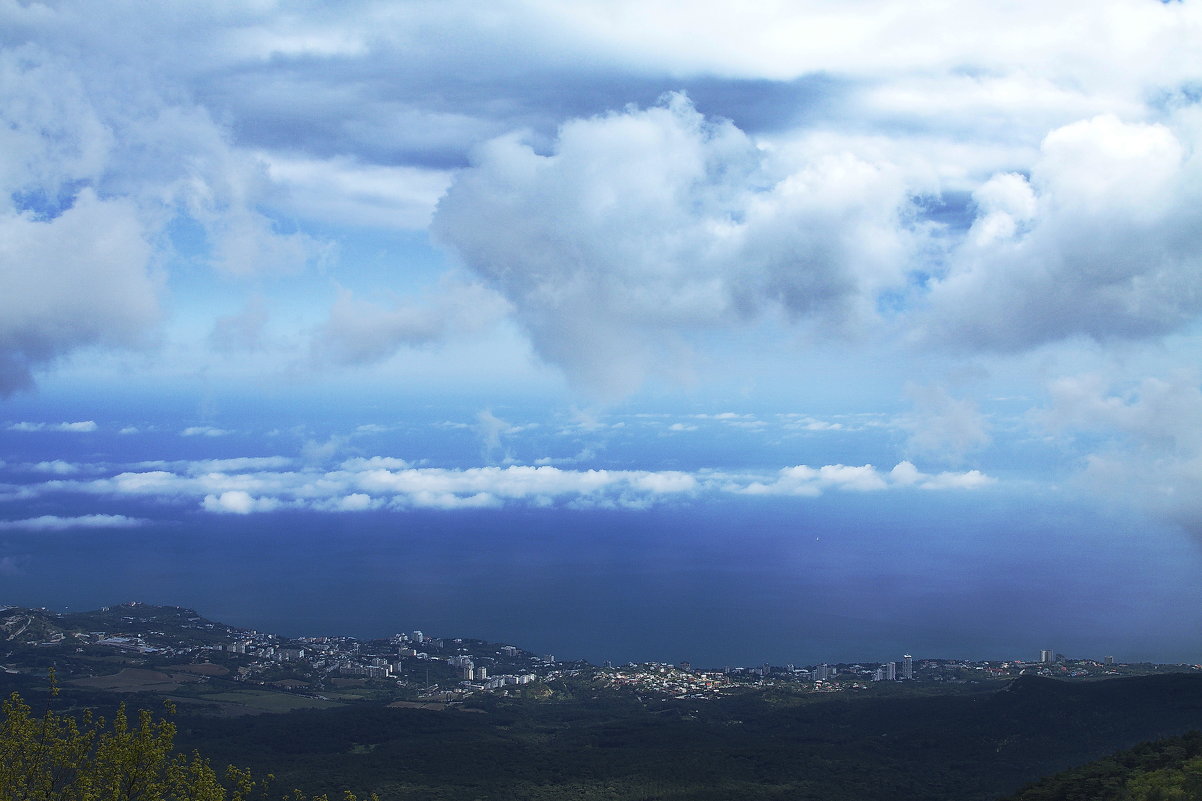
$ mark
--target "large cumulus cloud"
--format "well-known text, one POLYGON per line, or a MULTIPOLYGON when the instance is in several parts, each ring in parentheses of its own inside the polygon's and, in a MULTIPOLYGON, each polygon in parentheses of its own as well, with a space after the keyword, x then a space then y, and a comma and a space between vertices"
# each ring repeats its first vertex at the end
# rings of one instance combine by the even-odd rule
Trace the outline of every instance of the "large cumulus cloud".
POLYGON ((29 212, 0 215, 0 396, 32 385, 34 369, 81 345, 136 345, 158 317, 158 280, 151 266, 151 249, 137 215, 129 202, 100 200, 91 190, 83 190, 72 208, 51 221, 41 221, 29 212))
POLYGON ((127 345, 136 343, 157 319, 159 280, 153 267, 153 252, 148 230, 136 204, 124 198, 102 197, 92 186, 102 175, 116 141, 112 131, 89 101, 83 83, 76 75, 34 47, 0 51, 0 171, 0 397, 33 385, 33 370, 76 348, 92 344, 127 345))
POLYGON ((873 315, 877 292, 903 283, 912 234, 905 222, 910 200, 904 180, 886 165, 871 164, 847 153, 833 152, 801 165, 781 165, 729 121, 705 119, 683 95, 673 94, 656 106, 570 121, 562 127, 550 153, 541 154, 514 134, 481 147, 474 166, 461 174, 439 205, 433 229, 473 269, 509 300, 541 356, 564 369, 579 386, 617 396, 635 389, 650 372, 680 367, 692 334, 737 326, 773 310, 832 329, 850 329, 873 315))
MULTIPOLYGON (((138 345, 152 340, 160 318, 166 271, 174 251, 170 225, 184 218, 204 231, 201 258, 218 271, 237 274, 294 269, 323 255, 325 245, 301 231, 282 232, 260 206, 270 193, 266 168, 252 154, 238 149, 206 110, 188 101, 185 92, 158 86, 152 72, 132 70, 111 52, 74 53, 66 43, 7 43, 0 37, 0 254, 0 396, 32 386, 36 371, 81 348, 138 345)), ((18 24, 41 12, 44 24, 56 17, 49 9, 3 9, 3 20, 18 24)), ((33 38, 53 40, 53 25, 44 25, 33 38)))
POLYGON ((1012 173, 995 175, 974 193, 978 214, 966 238, 951 256, 948 274, 932 290, 933 317, 924 333, 940 342, 962 347, 1017 350, 1080 335, 1098 340, 1148 338, 1177 330, 1195 320, 1202 307, 1202 160, 1197 153, 1199 127, 1186 116, 1178 126, 1123 121, 1112 115, 1103 115, 1058 128, 1047 135, 1029 177, 1012 173))

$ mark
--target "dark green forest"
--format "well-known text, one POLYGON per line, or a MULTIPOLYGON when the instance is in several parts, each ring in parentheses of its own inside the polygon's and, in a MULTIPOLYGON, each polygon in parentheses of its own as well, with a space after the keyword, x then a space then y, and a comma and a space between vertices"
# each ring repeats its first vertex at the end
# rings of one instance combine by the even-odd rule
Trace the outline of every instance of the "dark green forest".
MULTIPOLYGON (((700 799, 922 799, 991 800, 1013 794, 1043 776, 1059 774, 1012 797, 1024 801, 1127 798, 1145 801, 1195 797, 1161 793, 1153 784, 1190 791, 1198 774, 1199 736, 1181 734, 1202 727, 1202 675, 1170 674, 1078 684, 1027 676, 998 688, 876 694, 802 694, 768 688, 711 700, 641 701, 627 693, 595 694, 582 687, 560 686, 550 700, 486 697, 471 705, 441 710, 394 708, 371 702, 285 713, 220 717, 183 707, 175 714, 176 746, 186 752, 196 749, 217 765, 233 764, 277 777, 275 786, 334 795, 346 790, 393 799, 700 799), (1121 749, 1165 736, 1177 739, 1108 757, 1121 749)), ((101 696, 68 689, 55 702, 73 710, 98 703, 101 696)), ((155 701, 149 695, 129 699, 132 705, 155 701)), ((102 694, 111 709, 113 695, 102 694)))
POLYGON ((1036 782, 1005 801, 1195 801, 1202 798, 1202 733, 1194 731, 1181 736, 1148 742, 1036 782))

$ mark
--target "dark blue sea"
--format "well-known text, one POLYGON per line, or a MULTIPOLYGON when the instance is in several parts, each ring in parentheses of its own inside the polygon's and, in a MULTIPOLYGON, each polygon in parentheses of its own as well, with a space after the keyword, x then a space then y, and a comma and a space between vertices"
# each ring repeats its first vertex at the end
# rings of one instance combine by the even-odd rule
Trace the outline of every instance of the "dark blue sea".
POLYGON ((710 666, 893 660, 907 652, 919 657, 1033 659, 1045 648, 1072 656, 1192 663, 1202 661, 1202 554, 1198 541, 1173 527, 1057 488, 1057 477, 1075 469, 1059 452, 995 448, 980 456, 980 467, 998 480, 983 491, 829 491, 817 497, 753 497, 718 493, 668 500, 644 509, 614 510, 518 505, 476 510, 279 511, 228 515, 205 512, 196 496, 176 498, 46 489, 58 477, 37 464, 56 459, 77 466, 62 479, 80 483, 126 470, 152 470, 143 460, 184 460, 281 455, 300 459, 315 444, 339 446, 327 461, 384 454, 451 468, 593 452, 578 468, 673 470, 778 468, 798 464, 896 464, 898 443, 888 427, 858 427, 799 434, 765 411, 750 428, 711 419, 609 413, 602 427, 578 427, 562 411, 494 406, 491 413, 518 424, 491 450, 474 427, 479 407, 362 396, 355 405, 294 397, 286 387, 272 398, 160 396, 151 404, 108 388, 91 394, 72 389, 8 399, 0 425, 0 603, 78 610, 132 600, 192 607, 211 619, 286 635, 347 634, 370 639, 410 630, 507 642, 562 659, 689 662, 710 666), (25 531, 11 522, 34 517, 105 514, 147 521, 139 526, 25 531), (96 420, 92 433, 17 430, 16 423, 96 420), (198 425, 220 427, 222 436, 182 436, 181 429, 198 425), (667 426, 676 420, 695 428, 675 435, 667 426))
POLYGON ((526 510, 371 512, 353 514, 279 513, 244 516, 185 515, 177 522, 132 529, 46 532, 0 531, 0 603, 77 610, 131 600, 193 607, 211 619, 288 635, 347 634, 369 639, 418 628, 433 636, 470 636, 511 643, 563 659, 690 662, 708 666, 888 660, 909 652, 921 657, 1035 658, 1042 647, 1077 656, 1197 662, 1202 603, 1195 544, 1168 530, 1123 537, 1116 519, 1097 519, 1097 535, 1081 533, 1083 510, 1029 508, 1018 518, 1007 503, 959 497, 934 508, 843 495, 796 501, 735 501, 639 511, 526 510), (1071 515, 1075 531, 1066 535, 1066 515, 1071 515))

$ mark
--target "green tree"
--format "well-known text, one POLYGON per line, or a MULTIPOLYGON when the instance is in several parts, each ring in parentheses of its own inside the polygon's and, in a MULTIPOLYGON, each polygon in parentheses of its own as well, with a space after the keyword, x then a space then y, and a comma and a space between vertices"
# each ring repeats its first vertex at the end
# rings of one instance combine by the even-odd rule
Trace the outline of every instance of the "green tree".
POLYGON ((1135 775, 1126 783, 1123 801, 1202 801, 1202 756, 1187 760, 1179 759, 1173 764, 1161 769, 1135 775))
MULTIPOLYGON (((249 801, 270 798, 271 775, 257 781, 248 770, 228 766, 222 779, 206 759, 196 752, 189 756, 174 751, 175 725, 165 718, 157 718, 148 710, 141 710, 132 722, 122 704, 110 722, 87 711, 78 719, 48 709, 39 715, 15 692, 0 707, 0 801, 249 801)), ((297 791, 288 796, 291 801, 329 801, 324 795, 310 798, 297 791)), ((343 801, 359 801, 349 791, 343 801)), ((51 675, 51 697, 58 695, 51 675)))

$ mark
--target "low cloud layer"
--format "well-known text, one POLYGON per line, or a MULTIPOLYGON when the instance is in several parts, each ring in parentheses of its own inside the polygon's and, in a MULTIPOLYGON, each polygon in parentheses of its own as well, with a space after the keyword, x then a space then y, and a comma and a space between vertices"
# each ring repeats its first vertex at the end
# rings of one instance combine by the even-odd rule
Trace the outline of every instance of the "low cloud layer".
POLYGON ((121 515, 103 514, 93 514, 70 517, 48 515, 18 520, 0 521, 0 530, 33 531, 63 531, 81 529, 103 529, 136 527, 146 524, 146 520, 121 515))
POLYGON ((751 495, 782 495, 817 496, 830 489, 857 492, 873 492, 892 488, 943 489, 977 489, 994 483, 994 479, 976 470, 958 473, 946 472, 931 475, 921 472, 911 462, 903 461, 887 472, 879 471, 871 465, 856 466, 829 465, 816 468, 805 465, 783 468, 774 481, 767 483, 755 481, 735 491, 751 495))
POLYGON ((86 421, 65 422, 59 423, 33 422, 24 421, 12 423, 7 426, 8 430, 20 432, 51 431, 78 433, 88 433, 98 430, 98 426, 94 421, 88 420, 86 421))
MULTIPOLYGON (((247 514, 292 509, 332 512, 379 510, 492 508, 504 506, 643 509, 666 503, 690 503, 723 496, 816 497, 828 491, 872 492, 890 490, 972 490, 992 484, 995 480, 979 472, 927 474, 905 461, 886 472, 869 465, 792 466, 773 473, 716 471, 565 469, 553 466, 514 465, 451 469, 412 466, 394 457, 351 458, 330 469, 307 468, 282 456, 188 462, 157 463, 92 480, 59 479, 25 486, 26 498, 49 492, 102 497, 109 501, 136 499, 191 505, 212 513, 247 514)), ((85 518, 42 518, 5 524, 11 528, 137 525, 133 518, 96 514, 85 518)))

